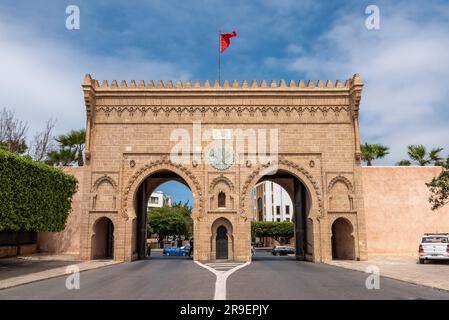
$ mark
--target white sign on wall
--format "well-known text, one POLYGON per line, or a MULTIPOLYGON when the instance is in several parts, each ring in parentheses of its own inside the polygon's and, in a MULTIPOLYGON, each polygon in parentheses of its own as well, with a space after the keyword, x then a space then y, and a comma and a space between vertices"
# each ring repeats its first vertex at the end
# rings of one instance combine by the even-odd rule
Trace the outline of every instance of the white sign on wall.
POLYGON ((231 129, 213 129, 212 135, 214 140, 230 140, 232 137, 232 133, 231 129))

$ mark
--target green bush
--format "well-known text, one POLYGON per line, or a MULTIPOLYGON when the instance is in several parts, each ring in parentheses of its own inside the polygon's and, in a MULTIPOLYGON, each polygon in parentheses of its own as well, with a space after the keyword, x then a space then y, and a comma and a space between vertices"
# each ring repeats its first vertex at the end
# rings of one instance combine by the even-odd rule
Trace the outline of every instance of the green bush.
POLYGON ((46 231, 55 232, 64 230, 67 217, 71 208, 72 197, 77 189, 77 181, 75 177, 64 173, 60 170, 39 162, 34 161, 28 156, 22 157, 0 149, 0 231, 46 231))

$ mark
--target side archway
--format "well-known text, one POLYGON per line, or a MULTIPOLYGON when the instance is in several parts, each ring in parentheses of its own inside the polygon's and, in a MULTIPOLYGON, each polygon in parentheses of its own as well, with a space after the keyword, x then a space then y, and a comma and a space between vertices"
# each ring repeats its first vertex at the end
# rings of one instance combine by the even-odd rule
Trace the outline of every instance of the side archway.
POLYGON ((97 219, 93 225, 93 232, 91 242, 91 259, 114 259, 114 225, 111 219, 106 217, 102 217, 97 219))
POLYGON ((350 221, 344 218, 339 217, 335 220, 332 225, 332 258, 338 260, 355 260, 355 240, 353 234, 354 229, 350 221))

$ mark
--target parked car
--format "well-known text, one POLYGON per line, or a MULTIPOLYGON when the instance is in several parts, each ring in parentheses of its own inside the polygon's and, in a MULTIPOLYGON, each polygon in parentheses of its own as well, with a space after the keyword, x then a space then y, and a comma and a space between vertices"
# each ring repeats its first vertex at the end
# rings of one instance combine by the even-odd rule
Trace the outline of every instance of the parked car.
POLYGON ((295 248, 287 246, 275 246, 271 251, 272 254, 276 256, 286 255, 291 254, 295 254, 295 248))
POLYGON ((419 263, 422 264, 427 260, 449 260, 449 233, 426 233, 422 238, 419 247, 419 263))
POLYGON ((163 249, 163 254, 169 256, 187 256, 189 252, 189 250, 184 247, 178 248, 180 247, 169 247, 163 249))

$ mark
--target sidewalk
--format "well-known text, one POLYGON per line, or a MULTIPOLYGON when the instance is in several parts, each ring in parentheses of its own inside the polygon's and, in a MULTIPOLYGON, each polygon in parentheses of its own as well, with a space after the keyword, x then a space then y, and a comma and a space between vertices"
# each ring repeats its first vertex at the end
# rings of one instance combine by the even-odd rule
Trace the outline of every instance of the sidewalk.
MULTIPOLYGON (((448 274, 449 270, 449 262, 442 261, 440 262, 427 262, 424 264, 418 264, 418 258, 414 256, 370 256, 368 261, 357 261, 335 260, 324 262, 327 264, 348 269, 364 272, 368 266, 377 266, 380 272, 380 276, 390 278, 415 284, 434 288, 449 291, 449 278, 448 274)), ((382 281, 380 285, 382 288, 382 281)))
POLYGON ((67 275, 66 270, 67 266, 76 265, 80 271, 84 271, 103 267, 116 264, 121 262, 110 260, 100 260, 82 261, 76 260, 76 256, 66 255, 47 255, 38 254, 34 255, 10 258, 0 259, 0 290, 41 280, 67 275))

